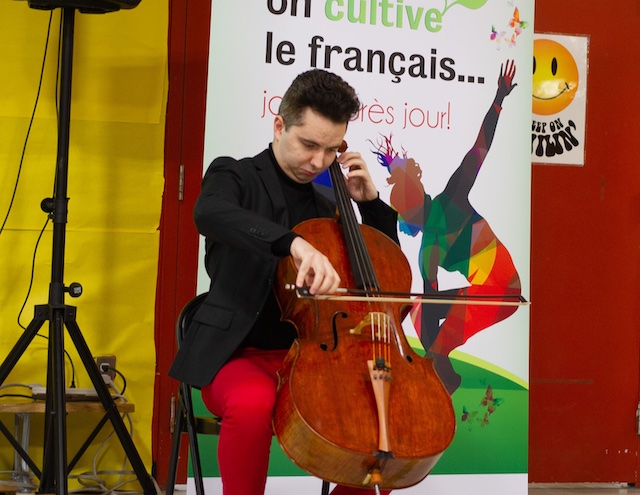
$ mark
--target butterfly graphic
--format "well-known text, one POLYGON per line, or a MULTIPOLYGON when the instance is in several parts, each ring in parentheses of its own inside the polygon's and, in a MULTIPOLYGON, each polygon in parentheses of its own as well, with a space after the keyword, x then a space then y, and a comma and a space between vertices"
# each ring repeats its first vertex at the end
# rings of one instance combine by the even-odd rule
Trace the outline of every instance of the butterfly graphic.
POLYGON ((527 21, 521 20, 519 8, 515 6, 512 17, 504 31, 498 31, 494 25, 491 26, 490 40, 496 42, 498 50, 501 48, 501 44, 503 43, 507 44, 510 48, 516 46, 516 39, 529 24, 527 21))
POLYGON ((501 38, 503 37, 505 33, 504 31, 500 33, 499 34, 495 27, 495 26, 492 25, 491 30, 492 31, 490 37, 491 40, 494 41, 498 40, 499 36, 501 38))
POLYGON ((472 429, 472 423, 478 413, 478 411, 471 411, 471 412, 467 410, 466 406, 463 406, 463 412, 462 410, 461 420, 462 422, 466 422, 468 425, 468 430, 471 431, 472 429))
POLYGON ((463 406, 463 411, 461 417, 461 419, 464 423, 465 421, 470 422, 474 419, 478 412, 479 411, 473 411, 469 412, 466 407, 467 406, 463 406))
POLYGON ((515 29, 516 36, 522 32, 522 29, 524 29, 528 26, 528 22, 524 21, 521 21, 518 7, 515 7, 513 16, 509 24, 510 27, 515 29))
POLYGON ((483 420, 479 420, 480 422, 481 427, 487 426, 489 424, 489 420, 488 417, 489 413, 485 413, 485 414, 482 419, 483 420))
POLYGON ((481 401, 481 405, 487 408, 487 414, 491 414, 495 411, 497 407, 503 403, 503 399, 499 398, 494 398, 493 393, 493 388, 489 385, 486 390, 484 398, 481 401))
POLYGON ((489 416, 495 412, 497 407, 501 405, 504 402, 502 398, 498 398, 494 397, 492 386, 488 385, 483 397, 480 402, 481 407, 486 408, 483 415, 483 412, 479 410, 474 410, 470 411, 466 406, 462 406, 461 422, 466 423, 468 430, 472 432, 473 425, 479 423, 481 427, 488 426, 489 424, 489 416))

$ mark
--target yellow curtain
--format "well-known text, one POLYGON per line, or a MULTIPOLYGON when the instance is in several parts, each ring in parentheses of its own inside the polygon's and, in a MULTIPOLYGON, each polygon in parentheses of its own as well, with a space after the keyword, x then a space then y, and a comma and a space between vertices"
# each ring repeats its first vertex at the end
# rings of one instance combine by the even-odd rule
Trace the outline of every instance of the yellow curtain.
MULTIPOLYGON (((164 127, 167 90, 167 48, 168 0, 146 0, 133 9, 104 14, 75 14, 75 23, 68 184, 68 221, 66 227, 64 283, 80 282, 85 292, 78 300, 67 297, 66 304, 77 307, 77 322, 93 355, 116 355, 116 368, 126 379, 125 397, 136 406, 131 416, 133 440, 147 468, 151 470, 151 429, 155 370, 154 313, 163 176, 164 127)), ((32 319, 34 305, 47 304, 52 260, 52 225, 47 226, 36 251, 36 243, 47 218, 39 203, 53 194, 57 147, 57 106, 56 83, 62 9, 47 11, 31 9, 26 1, 0 1, 0 222, 5 223, 0 235, 0 358, 2 363, 32 319), (39 98, 32 125, 31 118, 38 93, 49 24, 51 31, 39 98), (35 269, 30 295, 31 267, 35 255, 35 269)), ((30 392, 22 387, 6 388, 10 384, 46 384, 48 323, 35 338, 4 383, 0 394, 30 392)), ((122 471, 124 455, 117 437, 111 438, 104 453, 97 450, 112 429, 108 423, 73 473, 90 471, 95 454, 100 471, 122 471)), ((75 414, 67 416, 67 434, 70 459, 100 416, 75 414)), ((66 386, 88 387, 92 386, 72 342, 66 335, 65 348, 71 357, 65 360, 66 386)), ((42 418, 34 417, 29 451, 40 463, 42 444, 42 418)), ((7 441, 0 440, 0 470, 9 469, 13 463, 13 451, 7 441)), ((119 375, 114 382, 120 390, 125 383, 119 375)), ((3 414, 2 421, 11 426, 11 418, 3 414)), ((133 484, 122 489, 136 489, 133 484)))

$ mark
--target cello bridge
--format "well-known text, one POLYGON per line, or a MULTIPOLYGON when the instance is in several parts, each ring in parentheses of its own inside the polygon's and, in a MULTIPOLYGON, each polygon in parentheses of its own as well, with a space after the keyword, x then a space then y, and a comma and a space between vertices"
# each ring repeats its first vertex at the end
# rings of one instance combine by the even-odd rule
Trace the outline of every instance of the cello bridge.
POLYGON ((376 334, 385 333, 388 328, 388 324, 389 318, 387 314, 382 312, 369 312, 365 318, 361 321, 353 328, 349 330, 349 333, 353 335, 361 335, 363 328, 377 327, 376 334))

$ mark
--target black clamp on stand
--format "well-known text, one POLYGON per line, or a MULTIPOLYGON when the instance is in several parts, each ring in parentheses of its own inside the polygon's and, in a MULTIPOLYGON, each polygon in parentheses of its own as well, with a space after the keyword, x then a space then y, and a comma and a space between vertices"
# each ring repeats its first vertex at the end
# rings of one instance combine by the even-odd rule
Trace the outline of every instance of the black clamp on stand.
MULTIPOLYGON (((65 293, 77 298, 83 290, 79 284, 64 285, 64 256, 67 216, 67 192, 72 69, 75 10, 85 13, 105 13, 136 6, 141 0, 28 0, 29 7, 46 10, 62 8, 63 23, 58 128, 57 158, 54 197, 43 200, 42 209, 49 214, 53 221, 53 244, 52 271, 48 304, 35 306, 34 318, 0 367, 0 385, 4 382, 45 321, 49 321, 49 335, 43 466, 40 476, 33 462, 19 445, 13 444, 19 454, 32 468, 40 480, 39 492, 66 495, 68 491, 67 475, 71 468, 67 464, 66 408, 64 358, 64 327, 66 327, 101 402, 105 410, 105 416, 111 423, 145 494, 156 494, 157 490, 139 455, 88 347, 76 320, 76 307, 65 305, 65 293)), ((7 429, 0 423, 2 431, 7 429)))

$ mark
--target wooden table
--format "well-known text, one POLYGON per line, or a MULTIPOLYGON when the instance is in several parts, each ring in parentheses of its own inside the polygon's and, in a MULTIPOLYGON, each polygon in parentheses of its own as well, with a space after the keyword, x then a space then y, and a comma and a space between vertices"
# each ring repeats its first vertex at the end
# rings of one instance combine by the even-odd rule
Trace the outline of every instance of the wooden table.
MULTIPOLYGON (((42 474, 28 454, 31 415, 36 414, 44 414, 46 406, 45 401, 39 400, 12 399, 10 400, 0 401, 0 413, 9 413, 14 414, 14 422, 15 434, 12 434, 0 420, 0 431, 15 448, 14 469, 17 473, 24 473, 20 481, 28 484, 31 480, 29 469, 40 479, 42 474)), ((75 401, 67 400, 65 404, 67 413, 106 413, 103 404, 98 400, 89 400, 75 401)), ((106 414, 87 439, 69 465, 68 472, 72 469, 106 422, 106 414)), ((135 405, 122 399, 114 399, 114 404, 120 413, 131 413, 135 411, 135 405)))
MULTIPOLYGON (((24 413, 39 413, 43 414, 45 411, 45 401, 38 401, 4 402, 0 402, 0 413, 11 413, 15 414, 24 413)), ((105 411, 101 402, 97 401, 66 401, 66 410, 68 413, 89 412, 101 413, 105 411)), ((120 413, 130 413, 135 411, 135 405, 120 399, 113 401, 120 413)))

